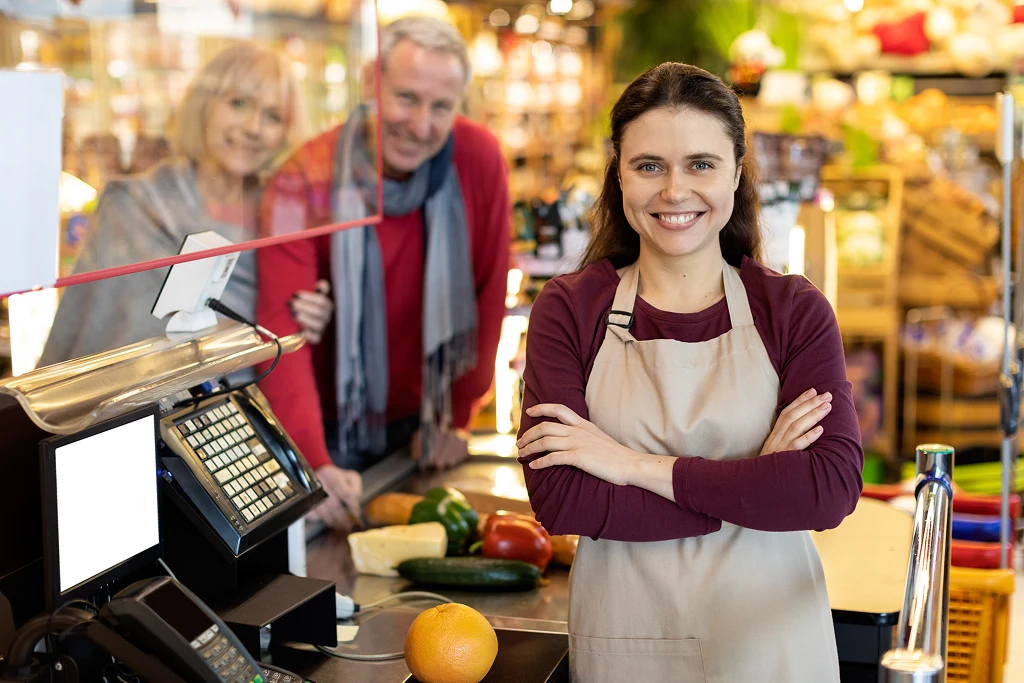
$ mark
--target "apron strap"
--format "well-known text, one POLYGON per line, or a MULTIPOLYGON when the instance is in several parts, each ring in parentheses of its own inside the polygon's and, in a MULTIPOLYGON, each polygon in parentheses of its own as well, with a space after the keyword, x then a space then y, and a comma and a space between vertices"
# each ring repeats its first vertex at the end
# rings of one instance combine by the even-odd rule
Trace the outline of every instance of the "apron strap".
MULTIPOLYGON (((625 342, 636 342, 629 330, 633 322, 635 302, 638 290, 639 278, 639 267, 637 261, 622 271, 611 309, 606 317, 607 335, 613 335, 625 342)), ((723 282, 732 328, 738 328, 754 324, 746 291, 737 269, 731 266, 723 260, 723 282)))
POLYGON ((723 260, 723 283, 731 322, 733 329, 753 324, 753 319, 746 291, 739 274, 739 270, 733 267, 723 260))
POLYGON ((623 270, 616 291, 612 307, 606 318, 607 331, 605 336, 613 335, 627 343, 636 341, 628 329, 632 326, 635 301, 638 289, 639 277, 639 267, 637 261, 623 270))

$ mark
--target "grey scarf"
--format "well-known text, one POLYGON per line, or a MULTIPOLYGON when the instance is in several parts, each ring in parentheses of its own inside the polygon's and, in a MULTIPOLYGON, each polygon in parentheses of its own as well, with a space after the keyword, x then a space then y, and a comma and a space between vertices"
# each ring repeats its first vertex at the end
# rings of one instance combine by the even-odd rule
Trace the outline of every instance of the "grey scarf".
MULTIPOLYGON (((425 266, 423 332, 423 392, 420 417, 424 460, 429 462, 429 446, 434 430, 451 428, 451 382, 476 366, 476 300, 463 195, 453 160, 453 141, 450 137, 444 148, 404 182, 383 180, 383 216, 404 216, 422 207, 424 220, 425 266)), ((386 414, 388 390, 387 331, 383 265, 374 225, 333 232, 331 240, 331 269, 336 308, 336 380, 339 421, 339 456, 346 461, 362 453, 382 454, 386 447, 386 414)), ((377 162, 366 145, 369 131, 364 108, 353 113, 340 132, 335 153, 332 214, 336 222, 356 220, 372 213, 377 201, 375 170, 377 162)))

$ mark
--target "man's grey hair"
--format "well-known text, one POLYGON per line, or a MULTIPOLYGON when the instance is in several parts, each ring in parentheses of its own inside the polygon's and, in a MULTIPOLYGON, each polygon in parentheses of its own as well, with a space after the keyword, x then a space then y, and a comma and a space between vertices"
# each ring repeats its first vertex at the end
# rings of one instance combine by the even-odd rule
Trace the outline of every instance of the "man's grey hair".
POLYGON ((472 74, 467 46, 459 31, 451 24, 440 19, 426 16, 407 16, 396 20, 381 29, 380 38, 380 49, 381 69, 386 70, 389 58, 394 48, 403 40, 409 40, 423 48, 455 56, 459 61, 464 71, 464 86, 470 82, 472 74))

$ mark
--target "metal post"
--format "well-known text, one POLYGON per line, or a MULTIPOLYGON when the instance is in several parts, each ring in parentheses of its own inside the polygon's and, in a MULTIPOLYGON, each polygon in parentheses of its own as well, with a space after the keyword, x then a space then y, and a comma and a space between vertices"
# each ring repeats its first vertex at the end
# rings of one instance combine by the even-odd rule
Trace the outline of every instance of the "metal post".
MULTIPOLYGON (((996 151, 1003 170, 1002 254, 1004 334, 1000 386, 1000 407, 1003 436, 1001 447, 1001 467, 1002 471, 1000 521, 1000 567, 1006 568, 1008 561, 1005 550, 1012 532, 1012 521, 1010 517, 1009 498, 1015 466, 1016 441, 1020 411, 1021 365, 1018 358, 1022 345, 1019 319, 1017 329, 1011 337, 1011 330, 1016 312, 1012 304, 1012 282, 1014 275, 1011 262, 1012 222, 1012 170, 1014 155, 1014 99, 1011 93, 999 93, 996 97, 996 110, 1000 121, 997 132, 996 151)), ((1017 286, 1017 298, 1022 297, 1021 286, 1017 286)), ((1021 266, 1018 262, 1016 276, 1020 277, 1021 266)))
POLYGON ((885 653, 881 660, 880 679, 883 683, 944 683, 948 650, 949 589, 952 507, 952 477, 955 449, 945 445, 930 444, 918 446, 916 451, 918 478, 916 494, 917 502, 904 602, 896 634, 896 648, 885 653))

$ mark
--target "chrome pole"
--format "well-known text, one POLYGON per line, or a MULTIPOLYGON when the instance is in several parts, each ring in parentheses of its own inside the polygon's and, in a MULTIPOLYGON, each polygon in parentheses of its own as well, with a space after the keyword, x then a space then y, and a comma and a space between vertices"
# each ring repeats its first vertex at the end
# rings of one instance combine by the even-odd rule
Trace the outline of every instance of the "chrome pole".
MULTIPOLYGON (((1010 517, 1009 499, 1015 466, 1016 441, 1020 411, 1021 363, 1018 357, 1022 349, 1020 323, 1017 319, 1017 330, 1011 334, 1016 312, 1012 304, 1012 282, 1014 275, 1011 262, 1012 222, 1012 175, 1014 155, 1014 99, 1011 93, 1005 92, 996 95, 996 109, 999 121, 997 131, 996 152, 1002 167, 1002 257, 1004 336, 1000 382, 1000 405, 1002 433, 1001 456, 1000 567, 1005 569, 1008 565, 1005 549, 1010 539, 1013 523, 1010 517)), ((1021 264, 1017 263, 1016 277, 1020 277, 1021 264)), ((1017 298, 1021 298, 1021 287, 1017 285, 1017 298)))
POLYGON ((918 446, 916 450, 918 481, 915 495, 917 502, 904 602, 896 632, 896 648, 885 653, 882 658, 879 679, 883 683, 944 683, 948 648, 950 550, 951 546, 953 448, 945 445, 931 444, 918 446))

